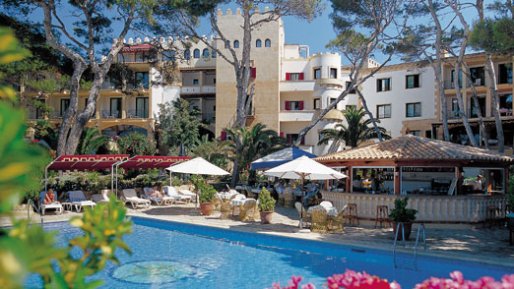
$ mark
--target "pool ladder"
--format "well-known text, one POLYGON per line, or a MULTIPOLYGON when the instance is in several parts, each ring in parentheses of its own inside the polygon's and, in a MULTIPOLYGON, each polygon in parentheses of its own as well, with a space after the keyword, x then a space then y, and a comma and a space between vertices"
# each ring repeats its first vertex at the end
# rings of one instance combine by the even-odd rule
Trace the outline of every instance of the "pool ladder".
MULTIPOLYGON (((418 248, 420 241, 422 241, 425 252, 427 248, 426 241, 426 235, 425 226, 422 222, 417 228, 416 239, 414 247, 414 251, 413 268, 415 271, 417 268, 417 256, 418 248)), ((398 243, 398 236, 401 230, 402 241, 404 247, 406 247, 405 234, 405 228, 404 223, 398 223, 396 228, 396 232, 393 245, 393 258, 394 268, 398 268, 397 256, 396 251, 398 243)))

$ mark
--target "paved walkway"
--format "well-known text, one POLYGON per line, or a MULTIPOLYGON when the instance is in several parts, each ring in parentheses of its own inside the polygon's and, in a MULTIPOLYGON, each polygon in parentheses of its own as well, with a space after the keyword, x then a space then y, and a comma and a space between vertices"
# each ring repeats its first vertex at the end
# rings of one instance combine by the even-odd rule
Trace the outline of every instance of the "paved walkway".
MULTIPOLYGON (((248 232, 271 234, 297 238, 316 240, 358 246, 388 250, 392 250, 393 236, 392 229, 378 229, 362 226, 354 227, 346 226, 343 233, 317 234, 305 229, 301 230, 298 227, 298 219, 295 209, 277 207, 273 219, 272 224, 264 225, 257 222, 242 222, 232 219, 220 219, 219 214, 215 212, 212 216, 201 216, 194 205, 174 205, 172 206, 152 207, 145 210, 136 210, 128 209, 130 215, 150 218, 224 228, 248 232)), ((470 260, 513 267, 514 272, 514 246, 509 245, 507 228, 471 228, 467 227, 463 229, 436 229, 426 228, 427 244, 427 251, 420 250, 419 253, 466 260, 470 260)), ((63 221, 80 214, 67 212, 62 215, 44 215, 44 222, 63 221)), ((399 249, 412 252, 414 241, 409 241, 406 248, 399 249)), ((40 216, 35 214, 31 216, 34 222, 40 222, 40 216)), ((0 226, 8 224, 8 220, 0 220, 0 226)), ((26 218, 26 213, 18 212, 19 217, 26 218)), ((415 229, 410 239, 415 239, 415 229)))

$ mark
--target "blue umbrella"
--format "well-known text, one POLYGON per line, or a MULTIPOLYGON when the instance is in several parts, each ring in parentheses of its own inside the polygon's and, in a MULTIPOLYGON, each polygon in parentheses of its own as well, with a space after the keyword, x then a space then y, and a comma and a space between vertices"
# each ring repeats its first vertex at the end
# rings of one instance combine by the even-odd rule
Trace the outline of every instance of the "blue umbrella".
POLYGON ((263 157, 259 159, 252 162, 250 168, 253 170, 260 170, 272 168, 290 161, 305 155, 309 158, 313 158, 317 155, 312 154, 297 147, 293 146, 293 147, 286 148, 263 157))

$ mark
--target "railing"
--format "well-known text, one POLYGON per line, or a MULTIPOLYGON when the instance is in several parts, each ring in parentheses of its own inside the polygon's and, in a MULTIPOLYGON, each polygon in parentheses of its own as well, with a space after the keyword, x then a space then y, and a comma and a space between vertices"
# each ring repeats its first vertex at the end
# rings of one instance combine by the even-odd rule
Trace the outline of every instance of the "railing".
POLYGON ((138 109, 134 110, 128 110, 127 113, 127 118, 148 118, 149 112, 148 114, 148 110, 138 109))
MULTIPOLYGON (((416 239, 414 247, 413 269, 417 270, 417 255, 419 243, 421 237, 424 247, 425 252, 427 248, 426 243, 426 236, 425 225, 423 224, 419 224, 417 228, 416 239)), ((398 237, 401 231, 401 234, 404 248, 406 246, 405 229, 405 223, 401 222, 397 224, 395 232, 395 236, 393 244, 393 260, 394 268, 398 268, 397 256, 396 252, 398 241, 398 237)))
POLYGON ((121 117, 121 113, 122 112, 118 111, 102 110, 101 113, 101 118, 108 119, 122 118, 121 117))

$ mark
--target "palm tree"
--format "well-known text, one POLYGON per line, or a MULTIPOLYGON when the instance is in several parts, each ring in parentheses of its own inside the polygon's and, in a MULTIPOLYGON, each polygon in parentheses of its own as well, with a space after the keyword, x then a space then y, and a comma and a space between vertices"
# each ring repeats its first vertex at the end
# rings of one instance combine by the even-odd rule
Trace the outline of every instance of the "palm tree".
POLYGON ((79 145, 78 150, 78 154, 96 154, 100 147, 107 144, 108 140, 107 136, 102 135, 100 131, 96 128, 89 128, 84 131, 83 136, 79 145))
POLYGON ((225 168, 227 167, 229 154, 229 143, 226 141, 215 140, 209 141, 207 135, 203 135, 200 140, 195 147, 191 151, 193 156, 197 157, 201 157, 214 164, 220 167, 225 168))
MULTIPOLYGON (((322 136, 317 145, 326 144, 333 139, 333 143, 330 149, 331 152, 335 149, 343 142, 348 146, 353 148, 358 146, 362 142, 370 139, 377 138, 377 134, 375 130, 371 125, 372 121, 369 119, 365 119, 366 113, 363 108, 357 109, 354 107, 348 107, 343 113, 347 124, 338 124, 332 129, 325 129, 321 131, 322 136)), ((384 139, 389 139, 391 138, 383 127, 378 127, 384 139)))
POLYGON ((274 130, 266 129, 265 124, 257 123, 256 125, 250 128, 236 128, 226 129, 229 145, 233 153, 233 166, 232 185, 235 186, 239 179, 239 175, 243 169, 247 169, 251 161, 284 147, 285 140, 279 136, 274 130))

